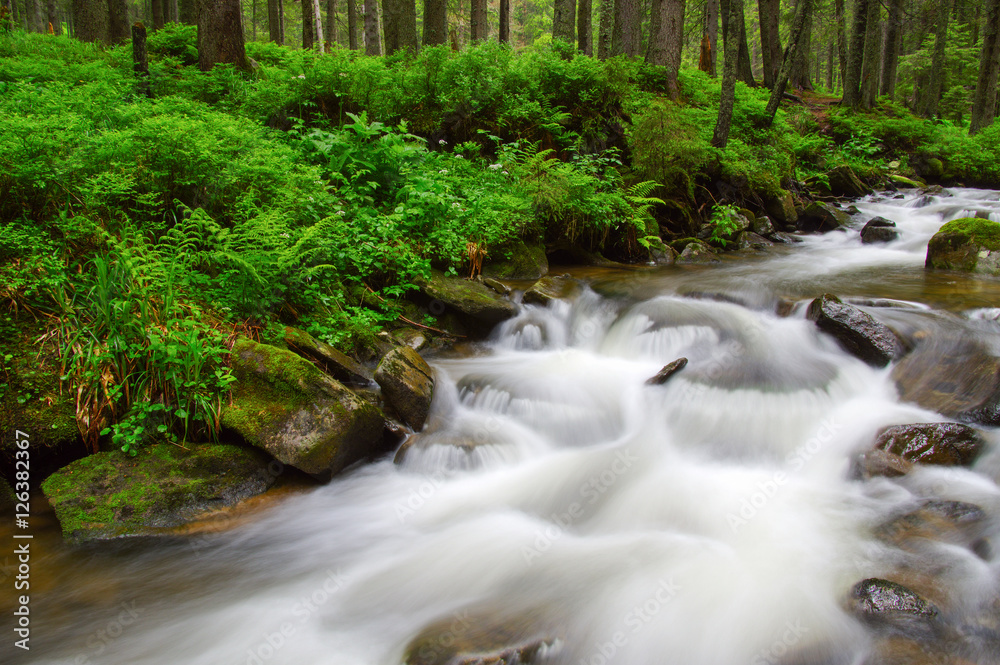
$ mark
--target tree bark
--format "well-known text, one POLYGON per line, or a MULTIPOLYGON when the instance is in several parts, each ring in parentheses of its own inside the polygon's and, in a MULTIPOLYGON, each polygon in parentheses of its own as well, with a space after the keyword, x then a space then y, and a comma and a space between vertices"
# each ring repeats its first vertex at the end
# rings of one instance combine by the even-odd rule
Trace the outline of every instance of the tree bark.
POLYGON ((106 0, 72 0, 72 13, 74 29, 74 36, 79 40, 87 42, 107 41, 108 15, 106 0))
POLYGON ((866 109, 873 108, 877 97, 879 78, 879 72, 881 45, 881 33, 880 24, 881 2, 877 0, 869 0, 866 17, 864 56, 861 86, 861 106, 866 109))
POLYGON ((197 25, 199 21, 199 10, 198 5, 201 0, 178 0, 178 22, 188 25, 197 25))
POLYGON ((357 0, 347 0, 348 28, 348 48, 351 50, 359 50, 358 25, 358 15, 357 0))
POLYGON ((315 46, 314 25, 314 19, 313 0, 301 0, 302 16, 302 46, 303 50, 310 50, 315 46))
POLYGON ((151 0, 152 25, 154 30, 160 30, 165 24, 164 11, 165 9, 164 4, 164 0, 151 0))
POLYGON ((322 15, 321 11, 320 0, 312 0, 312 10, 313 32, 314 45, 320 53, 325 52, 325 48, 322 21, 322 15))
POLYGON ((712 145, 720 149, 726 149, 732 119, 735 96, 735 87, 740 44, 739 25, 742 21, 743 11, 743 0, 725 0, 723 4, 725 9, 723 16, 724 50, 722 83, 717 121, 713 132, 712 145))
POLYGON ((680 68, 682 55, 685 0, 653 0, 651 14, 651 34, 646 59, 648 64, 667 67, 667 84, 669 97, 675 100, 679 98, 678 72, 680 68))
POLYGON ((883 58, 880 93, 890 97, 894 96, 896 83, 898 62, 902 32, 902 0, 890 0, 889 5, 885 41, 883 49, 883 58))
MULTIPOLYGON (((736 74, 737 80, 743 82, 747 85, 753 87, 757 85, 753 75, 747 40, 747 34, 745 24, 745 17, 742 0, 738 4, 736 32, 738 53, 736 60, 736 74)), ((729 0, 722 0, 723 32, 728 30, 728 18, 731 14, 730 11, 729 0)))
POLYGON ((129 14, 127 5, 125 0, 107 0, 108 17, 108 41, 112 44, 118 44, 122 43, 130 38, 129 14))
MULTIPOLYGON (((801 33, 798 38, 799 43, 791 66, 789 81, 792 87, 798 90, 812 90, 813 86, 810 78, 808 57, 811 44, 812 18, 811 11, 805 14, 801 33)), ((806 0, 799 0, 799 5, 806 0)))
POLYGON ((720 9, 719 0, 706 0, 705 17, 705 33, 708 38, 711 57, 707 70, 714 79, 717 75, 718 34, 719 26, 719 17, 720 9))
POLYGON ((577 14, 577 38, 578 50, 582 53, 588 56, 593 56, 593 51, 592 0, 579 0, 577 14))
POLYGON ((54 35, 62 35, 62 28, 60 20, 59 7, 57 0, 47 0, 46 4, 47 28, 51 28, 54 35))
POLYGON ((365 47, 366 55, 381 55, 382 51, 379 30, 378 0, 364 0, 364 25, 365 47))
POLYGON ((783 56, 765 112, 765 127, 771 126, 783 96, 797 56, 796 51, 802 48, 802 43, 807 23, 810 19, 812 11, 812 0, 800 0, 794 17, 788 44, 783 56))
POLYGON ((487 0, 471 0, 470 29, 470 38, 474 42, 487 40, 489 34, 488 27, 488 4, 487 0))
POLYGON ((779 29, 780 9, 780 0, 758 0, 761 47, 761 51, 763 66, 763 81, 766 88, 773 89, 782 60, 782 52, 779 29))
POLYGON ((338 43, 339 33, 337 19, 338 9, 337 4, 337 0, 327 0, 327 19, 325 31, 325 38, 329 43, 332 51, 333 46, 338 43))
POLYGON ((268 13, 269 35, 271 41, 280 45, 284 44, 284 36, 281 23, 280 8, 281 0, 268 0, 268 13))
POLYGON ((922 115, 927 118, 935 117, 938 113, 938 105, 944 91, 944 84, 946 75, 945 68, 945 47, 948 36, 948 27, 951 11, 951 2, 940 4, 937 8, 935 46, 933 51, 930 75, 930 80, 927 90, 922 111, 922 115))
POLYGON ((43 33, 47 31, 47 26, 44 25, 45 20, 39 0, 24 0, 24 11, 26 22, 26 28, 28 32, 43 33))
POLYGON ((575 22, 576 4, 575 0, 554 0, 553 7, 554 11, 553 16, 553 30, 552 34, 554 39, 561 39, 570 43, 574 42, 575 36, 575 22))
MULTIPOLYGON (((511 43, 511 0, 500 0, 499 4, 498 19, 498 43, 511 43)), ((585 0, 588 2, 591 0, 585 0)))
POLYGON ((415 53, 417 46, 415 0, 383 0, 383 21, 384 47, 386 55, 390 55, 400 50, 408 49, 415 53))
POLYGON ((641 46, 641 35, 640 28, 641 8, 639 0, 615 0, 615 19, 612 42, 612 56, 621 55, 638 56, 641 46))
POLYGON ((996 114, 998 72, 1000 72, 1000 0, 989 0, 986 15, 986 24, 984 29, 978 77, 973 102, 970 129, 970 135, 974 135, 991 124, 996 114))
POLYGON ((844 0, 835 0, 835 5, 836 37, 838 57, 839 75, 840 86, 843 90, 847 77, 847 65, 848 59, 844 0))
POLYGON ((423 45, 438 45, 447 43, 447 0, 424 0, 424 18, 422 40, 423 45))
POLYGON ((844 80, 844 90, 842 102, 847 106, 856 109, 861 106, 861 92, 862 70, 864 56, 865 34, 865 25, 869 3, 876 0, 856 0, 847 67, 844 80))
POLYGON ((206 72, 219 63, 229 63, 244 71, 248 71, 250 67, 246 54, 240 0, 201 0, 198 4, 198 23, 197 38, 199 58, 199 69, 206 72))
POLYGON ((615 4, 614 0, 601 0, 598 34, 597 55, 600 60, 605 60, 612 56, 612 50, 615 21, 615 4))
POLYGON ((137 80, 139 94, 148 97, 152 97, 149 78, 147 43, 147 32, 142 23, 136 22, 131 29, 133 53, 133 70, 137 80))

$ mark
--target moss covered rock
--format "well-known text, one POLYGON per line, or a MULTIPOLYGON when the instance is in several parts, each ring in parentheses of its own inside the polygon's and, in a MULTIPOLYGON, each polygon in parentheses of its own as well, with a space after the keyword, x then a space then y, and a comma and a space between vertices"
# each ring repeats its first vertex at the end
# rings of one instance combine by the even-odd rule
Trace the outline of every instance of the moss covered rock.
POLYGON ((527 304, 548 305, 551 301, 573 297, 579 292, 579 284, 571 278, 563 276, 546 276, 535 283, 524 293, 522 301, 527 304))
POLYGON ((32 476, 39 479, 76 459, 85 456, 87 452, 76 425, 74 396, 69 389, 60 387, 60 362, 51 349, 38 347, 34 341, 45 332, 37 323, 12 320, 5 311, 0 316, 0 469, 7 480, 12 481, 18 429, 28 436, 32 476))
POLYGON ((1000 223, 978 218, 962 218, 944 224, 929 242, 925 264, 926 268, 957 270, 997 276, 1000 275, 1000 223))
POLYGON ((478 282, 444 274, 438 271, 432 271, 431 278, 421 287, 425 297, 430 299, 429 308, 430 313, 439 317, 450 315, 456 318, 458 323, 470 332, 487 333, 497 324, 516 315, 518 306, 491 289, 478 282))
POLYGON ((208 512, 232 505, 266 491, 277 479, 276 462, 261 451, 233 445, 199 445, 186 450, 172 444, 161 443, 142 450, 134 458, 119 451, 97 453, 76 461, 49 476, 42 484, 42 489, 53 507, 65 538, 72 543, 127 536, 156 534, 201 518, 208 512))
POLYGON ((327 479, 351 464, 380 452, 384 419, 376 408, 296 354, 275 347, 241 339, 233 346, 232 367, 237 380, 231 405, 225 407, 222 414, 223 427, 239 434, 245 441, 266 451, 281 461, 321 479, 327 479))
POLYGON ((429 366, 415 350, 407 346, 400 346, 388 353, 381 361, 375 373, 375 379, 381 388, 386 401, 413 430, 421 430, 428 415, 433 394, 434 384, 433 372, 429 366))
POLYGON ((491 251, 483 265, 482 272, 483 276, 503 280, 520 280, 539 279, 548 273, 549 266, 545 251, 544 244, 534 244, 530 245, 521 240, 517 240, 503 247, 491 251))
POLYGON ((765 202, 766 212, 779 223, 784 226, 794 225, 798 220, 798 215, 792 195, 786 191, 781 191, 777 195, 769 196, 765 202))
POLYGON ((337 349, 315 338, 303 330, 291 327, 285 327, 284 340, 290 350, 311 361, 324 371, 343 383, 363 385, 368 384, 372 381, 372 374, 370 370, 337 349))
POLYGON ((808 232, 828 232, 848 225, 851 220, 849 215, 829 203, 819 202, 814 202, 805 208, 798 221, 800 230, 808 232))

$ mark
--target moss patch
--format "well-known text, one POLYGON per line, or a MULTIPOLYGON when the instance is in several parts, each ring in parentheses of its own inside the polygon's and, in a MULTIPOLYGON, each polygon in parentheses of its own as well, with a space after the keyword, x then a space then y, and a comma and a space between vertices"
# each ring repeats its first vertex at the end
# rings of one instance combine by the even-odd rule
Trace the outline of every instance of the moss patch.
POLYGON ((269 472, 270 457, 261 451, 230 445, 200 445, 187 450, 163 442, 149 447, 134 458, 118 451, 98 453, 78 460, 48 477, 41 486, 53 507, 66 539, 72 542, 156 533, 165 528, 178 526, 198 518, 211 510, 233 505, 242 500, 263 492, 274 483, 277 474, 269 472))
POLYGON ((964 218, 951 221, 943 225, 936 235, 941 234, 949 235, 953 234, 962 236, 986 249, 993 251, 1000 250, 1000 223, 978 218, 964 218))

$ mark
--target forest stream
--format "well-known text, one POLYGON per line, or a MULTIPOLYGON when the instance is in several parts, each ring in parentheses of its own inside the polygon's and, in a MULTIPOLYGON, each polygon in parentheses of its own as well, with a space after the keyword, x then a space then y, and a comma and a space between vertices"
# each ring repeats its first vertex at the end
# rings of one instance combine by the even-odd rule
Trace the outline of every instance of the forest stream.
POLYGON ((886 426, 949 420, 902 398, 891 365, 876 369, 846 352, 805 316, 812 298, 834 293, 911 339, 972 340, 1000 356, 1000 280, 923 269, 927 241, 944 222, 980 213, 1000 222, 998 192, 955 188, 949 195, 879 193, 856 202, 855 226, 709 266, 621 269, 552 269, 573 276, 574 290, 548 306, 528 305, 468 352, 429 357, 437 382, 429 423, 395 456, 353 469, 324 486, 289 496, 227 531, 157 540, 115 541, 75 549, 61 543, 55 521, 34 543, 32 649, 16 663, 381 665, 449 663, 458 652, 513 653, 497 663, 705 665, 1000 662, 1000 438, 991 427, 979 426, 987 447, 971 467, 919 465, 902 477, 858 477, 856 459, 886 426), (871 577, 901 583, 935 606, 934 613, 886 626, 866 623, 850 611, 855 585, 871 577), (971 503, 981 511, 967 541, 946 530, 904 538, 887 537, 885 526, 930 501, 971 503), (875 214, 897 222, 898 240, 863 246, 857 231, 875 214), (646 384, 663 366, 683 356, 689 363, 662 385, 646 384))

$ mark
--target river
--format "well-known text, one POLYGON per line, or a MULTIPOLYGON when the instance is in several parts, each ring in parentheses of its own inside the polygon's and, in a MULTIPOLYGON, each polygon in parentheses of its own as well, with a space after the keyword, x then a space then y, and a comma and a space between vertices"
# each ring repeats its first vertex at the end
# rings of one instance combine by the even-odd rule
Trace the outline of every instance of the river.
MULTIPOLYGON (((972 468, 923 467, 899 479, 852 480, 851 461, 887 425, 941 421, 942 416, 899 400, 890 368, 876 369, 849 355, 804 317, 808 300, 826 292, 838 294, 892 325, 920 330, 962 329, 992 348, 1000 346, 1000 281, 923 270, 927 241, 944 221, 982 211, 1000 221, 998 192, 956 189, 951 196, 877 194, 857 202, 856 227, 713 265, 625 270, 569 269, 579 285, 572 297, 546 307, 528 306, 467 354, 430 358, 438 380, 429 423, 397 465, 389 458, 353 470, 323 487, 293 495, 225 533, 74 549, 61 545, 52 526, 36 542, 32 651, 15 662, 220 665, 242 663, 398 665, 417 636, 415 663, 445 663, 457 644, 497 648, 540 641, 536 663, 721 665, 871 663, 881 638, 845 612, 845 599, 858 580, 884 576, 929 590, 954 626, 988 627, 997 616, 1000 558, 933 538, 917 551, 905 551, 874 536, 877 526, 931 498, 978 504, 988 515, 987 538, 1000 531, 1000 463, 994 430, 982 428, 991 446, 972 468), (886 245, 861 245, 859 225, 874 214, 896 221, 901 238, 886 245), (645 384, 664 365, 683 355, 690 363, 662 387, 645 384)), ((963 646, 963 663, 1000 662, 990 635, 963 646)))

